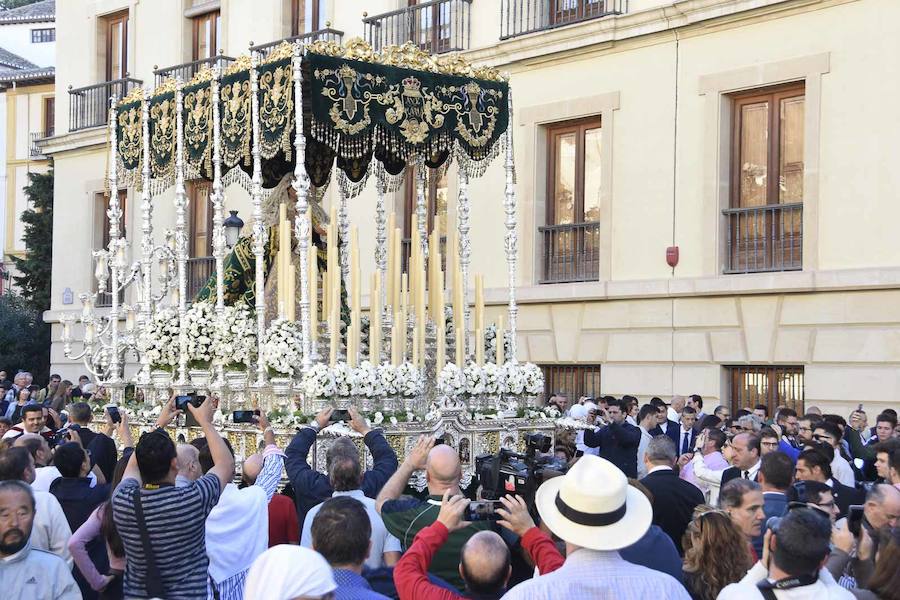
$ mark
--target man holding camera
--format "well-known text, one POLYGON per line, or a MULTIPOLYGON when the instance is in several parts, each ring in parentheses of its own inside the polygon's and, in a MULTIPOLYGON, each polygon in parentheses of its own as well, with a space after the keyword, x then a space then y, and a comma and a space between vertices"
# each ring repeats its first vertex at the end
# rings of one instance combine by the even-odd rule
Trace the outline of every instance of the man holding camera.
MULTIPOLYGON (((427 574, 433 557, 451 533, 469 525, 464 518, 471 501, 460 495, 450 497, 447 491, 443 495, 437 520, 417 534, 414 541, 394 570, 394 580, 401 600, 462 600, 462 596, 429 582, 427 574)), ((502 597, 511 573, 509 550, 501 537, 493 531, 481 531, 472 536, 462 548, 458 569, 470 597, 488 600, 502 597)), ((507 496, 499 500, 505 508, 497 508, 497 513, 501 518, 498 523, 521 538, 523 547, 542 574, 550 573, 563 565, 564 559, 549 536, 536 527, 521 496, 507 496)))
POLYGON ((641 438, 641 430, 626 422, 627 410, 624 401, 614 399, 609 404, 607 411, 610 421, 609 425, 597 430, 584 430, 584 441, 585 445, 592 448, 599 447, 600 452, 599 456, 611 462, 620 468, 627 477, 637 478, 637 456, 641 438))
POLYGON ((122 481, 111 497, 114 521, 124 547, 127 565, 124 580, 124 597, 180 599, 207 598, 208 561, 205 542, 205 525, 207 516, 218 501, 221 491, 233 479, 235 459, 211 421, 215 408, 213 399, 208 398, 198 407, 188 404, 187 409, 202 427, 214 465, 209 472, 187 487, 174 486, 178 468, 175 444, 164 430, 179 414, 173 397, 164 407, 157 423, 158 429, 142 435, 130 459, 122 481))
MULTIPOLYGON (((403 548, 410 548, 417 534, 437 520, 445 493, 456 496, 461 494, 459 485, 462 474, 461 464, 456 450, 446 445, 435 445, 433 436, 421 436, 404 461, 383 487, 376 500, 376 506, 389 532, 399 539, 403 548), (417 499, 399 500, 414 471, 425 469, 429 498, 423 501, 417 499)), ((458 570, 460 552, 468 540, 479 531, 491 529, 490 521, 476 521, 452 532, 434 555, 431 565, 431 572, 458 588, 463 589, 465 583, 458 570)))
POLYGON ((831 537, 831 525, 828 519, 821 511, 806 507, 791 509, 784 517, 773 521, 764 539, 763 557, 750 570, 740 582, 728 585, 719 593, 718 600, 777 599, 853 600, 854 595, 840 587, 828 571, 822 568, 829 554, 831 537))
MULTIPOLYGON (((308 459, 308 454, 316 439, 318 432, 328 426, 332 421, 333 408, 326 408, 317 414, 314 420, 306 427, 300 429, 285 451, 285 469, 295 491, 298 521, 302 524, 310 509, 330 498, 334 491, 327 476, 311 468, 308 459)), ((396 455, 390 447, 381 430, 372 430, 354 408, 349 408, 350 428, 361 435, 372 456, 373 468, 364 473, 359 488, 368 498, 374 498, 396 470, 398 462, 396 455)))

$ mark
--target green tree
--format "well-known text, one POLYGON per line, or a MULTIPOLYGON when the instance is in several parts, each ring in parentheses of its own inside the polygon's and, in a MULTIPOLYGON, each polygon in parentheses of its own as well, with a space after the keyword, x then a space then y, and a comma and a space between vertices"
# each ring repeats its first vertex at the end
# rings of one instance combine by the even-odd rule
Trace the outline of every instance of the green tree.
POLYGON ((49 369, 50 345, 50 325, 43 321, 43 312, 50 308, 53 222, 53 187, 54 175, 52 169, 47 173, 28 173, 29 183, 24 189, 29 200, 30 208, 23 212, 20 218, 24 225, 23 240, 26 248, 24 258, 12 257, 19 275, 12 278, 19 290, 19 295, 7 294, 3 300, 9 307, 0 307, 0 314, 3 318, 0 324, 2 352, 0 356, 0 365, 9 366, 8 372, 15 373, 15 368, 23 368, 33 372, 36 382, 43 382, 47 380, 49 369))
POLYGON ((41 312, 35 309, 28 300, 21 296, 13 293, 0 294, 0 369, 6 370, 10 377, 19 370, 27 370, 33 373, 36 383, 41 384, 47 381, 49 372, 49 326, 43 321, 41 312))
POLYGON ((20 275, 14 277, 15 284, 34 309, 40 311, 48 310, 50 305, 52 253, 53 217, 53 182, 54 176, 52 168, 48 173, 28 173, 29 183, 24 189, 29 201, 30 207, 22 213, 20 218, 24 226, 23 239, 26 249, 24 258, 13 257, 13 262, 20 275))

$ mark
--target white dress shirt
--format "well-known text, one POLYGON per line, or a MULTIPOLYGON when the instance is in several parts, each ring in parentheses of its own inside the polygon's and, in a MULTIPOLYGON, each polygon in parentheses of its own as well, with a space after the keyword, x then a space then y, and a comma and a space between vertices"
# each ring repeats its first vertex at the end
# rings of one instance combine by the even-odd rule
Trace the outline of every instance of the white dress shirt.
POLYGON ((693 451, 691 429, 686 429, 683 424, 679 424, 679 433, 676 451, 677 454, 680 455, 684 453, 688 453, 693 451), (686 450, 682 447, 684 443, 684 437, 687 432, 688 438, 688 447, 686 450))
MULTIPOLYGON (((31 485, 33 490, 38 491, 48 492, 51 485, 55 480, 61 477, 61 474, 57 468, 52 466, 36 467, 35 472, 36 475, 35 480, 31 485)), ((87 475, 90 482, 90 487, 96 487, 97 482, 95 473, 92 471, 87 475)))
MULTIPOLYGON (((853 600, 855 596, 838 585, 827 569, 821 569, 818 580, 813 584, 786 590, 778 590, 774 591, 776 598, 788 600, 853 600)), ((738 583, 731 584, 722 589, 718 596, 717 600, 751 600, 764 597, 755 584, 768 578, 768 573, 765 567, 758 561, 738 583)))
POLYGON ((599 551, 581 548, 567 556, 564 564, 554 572, 522 582, 511 589, 503 596, 503 600, 557 600, 580 599, 605 600, 643 600, 649 598, 672 600, 689 600, 690 597, 684 587, 670 575, 625 561, 616 551, 599 551))
POLYGON ((638 426, 641 432, 641 438, 639 442, 637 453, 637 478, 641 479, 648 474, 647 469, 644 463, 644 458, 648 444, 654 437, 645 429, 641 426, 638 426))
POLYGON ((832 473, 834 478, 838 480, 842 484, 849 487, 855 487, 855 476, 852 468, 849 464, 848 461, 841 456, 838 449, 836 449, 834 458, 831 464, 832 473))
MULTIPOLYGON (((333 492, 332 497, 347 496, 354 498, 362 503, 368 515, 371 526, 371 547, 369 555, 365 562, 365 566, 372 569, 376 569, 384 566, 383 557, 384 552, 401 552, 401 545, 399 540, 388 532, 376 508, 375 500, 367 497, 360 488, 352 491, 333 492)), ((324 503, 320 503, 311 509, 306 516, 303 524, 300 545, 308 548, 312 548, 312 522, 324 503)))
POLYGON ((672 421, 678 423, 681 417, 679 413, 677 412, 670 406, 667 410, 667 418, 672 421))

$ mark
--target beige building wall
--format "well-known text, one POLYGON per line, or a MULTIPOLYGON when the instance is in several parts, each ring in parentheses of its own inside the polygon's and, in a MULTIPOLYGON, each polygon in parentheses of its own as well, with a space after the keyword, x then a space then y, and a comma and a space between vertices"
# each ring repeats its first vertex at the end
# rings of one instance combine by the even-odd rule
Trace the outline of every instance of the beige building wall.
MULTIPOLYGON (((602 393, 641 396, 699 393, 713 404, 730 401, 725 365, 803 365, 806 404, 843 412, 861 402, 872 410, 900 403, 900 313, 900 250, 891 231, 900 214, 894 191, 900 182, 889 151, 900 130, 893 102, 900 92, 900 81, 884 75, 897 70, 900 3, 871 0, 699 0, 689 3, 660 0, 631 0, 626 14, 500 40, 500 7, 494 0, 472 0, 470 60, 493 64, 510 73, 513 92, 518 211, 519 358, 545 364, 600 364, 602 393), (803 271, 724 276, 725 228, 721 210, 728 207, 732 92, 799 80, 805 83, 803 271), (539 285, 542 250, 537 228, 546 223, 546 129, 549 124, 587 116, 601 117, 603 154, 598 281, 573 284, 539 285), (680 248, 680 262, 673 270, 665 263, 666 248, 680 248)), ((150 83, 153 67, 185 62, 190 50, 184 2, 103 1, 64 3, 57 8, 60 89, 96 83, 99 66, 73 50, 81 47, 97 54, 97 16, 129 6, 133 12, 128 62, 135 76, 150 83)), ((490 320, 505 308, 507 272, 503 244, 503 169, 499 158, 482 179, 471 183, 473 271, 485 274, 490 320)), ((221 1, 224 51, 235 57, 251 40, 259 44, 288 34, 290 3, 284 0, 221 1)), ((103 175, 102 131, 61 139, 56 171, 76 197, 66 218, 85 221, 83 195, 92 194, 103 175)), ((399 7, 390 0, 347 3, 325 0, 323 18, 348 36, 363 34, 362 3, 370 16, 399 7)), ((54 267, 54 304, 48 318, 61 309, 60 290, 89 288, 90 268, 86 253, 66 252, 54 267)), ((362 256, 375 255, 374 192, 372 186, 350 203, 352 222, 359 224, 362 256)), ((170 193, 154 199, 156 234, 174 223, 170 193)), ((247 194, 229 189, 228 199, 249 223, 247 194)), ((67 93, 57 99, 57 131, 67 131, 67 93)), ((133 232, 139 231, 138 201, 131 198, 128 219, 133 232)), ((388 209, 402 216, 402 194, 388 198, 388 209)), ((455 168, 450 168, 448 192, 456 198, 455 168)), ((447 218, 455 225, 455 200, 447 218)), ((55 345, 53 364, 63 368, 55 345)), ((330 188, 325 205, 337 199, 330 188)))

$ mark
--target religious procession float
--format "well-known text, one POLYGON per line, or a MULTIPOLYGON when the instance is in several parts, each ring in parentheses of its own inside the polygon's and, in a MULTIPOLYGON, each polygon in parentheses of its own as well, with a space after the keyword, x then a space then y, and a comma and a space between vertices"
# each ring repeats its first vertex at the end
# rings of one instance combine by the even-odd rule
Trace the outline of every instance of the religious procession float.
MULTIPOLYGON (((553 436, 558 412, 537 406, 544 389, 541 369, 516 360, 517 207, 512 137, 513 105, 508 81, 496 69, 473 66, 457 55, 433 57, 411 44, 374 51, 363 40, 283 44, 268 53, 254 52, 223 68, 203 69, 190 80, 168 79, 154 89, 138 88, 127 97, 110 99, 108 191, 131 185, 140 196, 141 234, 131 262, 121 227, 122 207, 115 192, 108 196, 109 246, 94 253, 97 290, 112 296, 109 310, 95 308, 96 294, 81 294, 82 312, 61 314, 66 357, 81 360, 108 392, 110 402, 131 408, 136 431, 150 426, 170 394, 216 394, 220 399, 218 417, 238 455, 249 455, 257 446, 257 431, 231 421, 231 410, 258 406, 271 414, 282 445, 322 407, 355 408, 374 426, 380 426, 401 460, 421 433, 435 434, 460 451, 466 473, 472 473, 476 456, 504 449, 525 451, 525 435, 538 430, 553 436), (508 310, 496 323, 485 324, 482 277, 471 269, 468 183, 502 156, 506 188, 481 202, 502 201, 506 215, 497 235, 503 235, 508 277, 508 310), (210 180, 215 273, 195 298, 187 298, 187 181, 210 180), (453 161, 458 175, 457 224, 452 231, 427 230, 425 169, 445 169, 453 161), (349 219, 348 204, 368 184, 374 185, 376 200, 374 276, 363 282, 357 228, 349 219), (400 189, 409 165, 415 165, 415 210, 408 261, 393 213, 386 217, 385 196, 400 189), (235 183, 247 190, 252 204, 251 234, 226 241, 225 189, 235 183), (175 228, 155 235, 152 215, 162 193, 174 186, 175 228), (336 185, 337 199, 327 212, 320 203, 329 185, 336 185), (82 328, 82 348, 72 348, 75 327, 82 328), (128 362, 140 364, 136 374, 125 376, 128 362), (126 288, 133 305, 123 304, 126 288)), ((320 431, 313 460, 320 469, 328 446, 337 435, 352 435, 365 453, 359 437, 341 421, 320 431)), ((200 433, 183 422, 174 432, 189 439, 200 433)))

